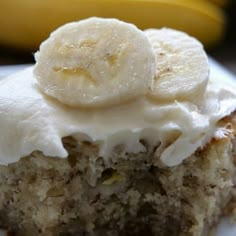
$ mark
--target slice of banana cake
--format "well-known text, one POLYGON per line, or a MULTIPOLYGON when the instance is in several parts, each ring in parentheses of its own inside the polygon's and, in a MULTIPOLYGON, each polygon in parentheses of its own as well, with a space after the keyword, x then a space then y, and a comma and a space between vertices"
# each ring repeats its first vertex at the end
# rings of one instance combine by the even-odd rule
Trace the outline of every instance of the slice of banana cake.
POLYGON ((170 29, 149 29, 143 32, 131 24, 114 19, 90 18, 77 22, 69 23, 55 30, 46 41, 41 44, 39 51, 35 55, 36 61, 35 65, 0 81, 0 226, 17 236, 83 235, 100 236, 118 235, 189 236, 207 236, 210 229, 218 220, 231 197, 235 168, 234 164, 236 123, 236 84, 210 77, 208 60, 200 42, 184 33, 170 29))

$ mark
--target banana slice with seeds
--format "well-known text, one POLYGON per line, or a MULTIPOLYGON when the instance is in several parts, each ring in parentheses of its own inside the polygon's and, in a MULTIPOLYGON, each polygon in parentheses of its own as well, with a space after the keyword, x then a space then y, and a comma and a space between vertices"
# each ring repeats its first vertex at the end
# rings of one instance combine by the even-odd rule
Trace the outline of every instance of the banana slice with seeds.
POLYGON ((151 43, 153 48, 156 59, 156 69, 155 78, 152 82, 149 94, 152 98, 162 101, 166 101, 168 102, 176 100, 181 100, 195 102, 199 101, 201 99, 205 92, 209 76, 209 71, 208 60, 201 43, 195 39, 182 32, 170 29, 164 28, 162 29, 149 29, 144 31, 151 43))
POLYGON ((81 21, 67 24, 54 31, 46 41, 41 44, 39 52, 35 54, 36 62, 34 73, 41 89, 47 94, 56 98, 63 103, 72 106, 95 107, 102 107, 125 102, 147 93, 150 82, 154 77, 155 73, 155 57, 150 42, 144 33, 133 25, 114 19, 91 18, 81 21))

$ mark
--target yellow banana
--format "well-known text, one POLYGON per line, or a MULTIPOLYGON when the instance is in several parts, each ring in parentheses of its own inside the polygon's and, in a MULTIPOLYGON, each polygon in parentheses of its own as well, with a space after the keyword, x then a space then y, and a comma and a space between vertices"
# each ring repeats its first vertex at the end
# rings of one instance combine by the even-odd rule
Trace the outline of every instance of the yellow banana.
POLYGON ((36 50, 41 42, 47 38, 50 32, 59 26, 67 22, 74 21, 93 16, 118 18, 127 22, 133 23, 142 29, 150 28, 169 27, 184 31, 200 40, 206 46, 210 46, 218 42, 222 37, 224 30, 224 24, 225 22, 223 12, 219 7, 207 1, 199 0, 115 0, 50 0, 46 1, 36 0, 20 0, 16 1, 0 1, 0 43, 12 47, 30 50, 36 50))
POLYGON ((220 6, 220 7, 224 7, 228 5, 229 4, 229 0, 207 0, 214 3, 220 6))

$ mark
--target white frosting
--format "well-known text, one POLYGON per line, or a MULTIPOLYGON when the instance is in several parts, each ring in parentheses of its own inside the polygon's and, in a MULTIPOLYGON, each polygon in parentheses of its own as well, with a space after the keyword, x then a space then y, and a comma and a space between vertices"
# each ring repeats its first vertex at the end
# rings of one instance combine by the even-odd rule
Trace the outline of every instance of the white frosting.
POLYGON ((153 145, 159 141, 163 143, 172 143, 161 153, 161 159, 163 163, 169 166, 178 165, 186 158, 192 154, 198 147, 202 147, 211 137, 217 129, 216 122, 223 117, 231 113, 236 107, 236 85, 233 83, 226 83, 220 79, 213 80, 211 76, 205 98, 199 106, 188 103, 181 103, 177 102, 169 104, 159 104, 146 98, 140 98, 139 100, 110 108, 98 109, 84 109, 72 108, 61 104, 55 100, 41 93, 32 74, 32 67, 13 75, 0 81, 0 163, 4 165, 18 161, 21 157, 29 154, 33 151, 38 150, 49 156, 67 158, 67 153, 62 144, 62 137, 69 136, 73 136, 79 140, 90 140, 97 143, 100 148, 100 154, 107 161, 114 147, 118 145, 124 145, 125 151, 136 153, 145 151, 145 147, 140 142, 141 138, 146 140, 153 145))

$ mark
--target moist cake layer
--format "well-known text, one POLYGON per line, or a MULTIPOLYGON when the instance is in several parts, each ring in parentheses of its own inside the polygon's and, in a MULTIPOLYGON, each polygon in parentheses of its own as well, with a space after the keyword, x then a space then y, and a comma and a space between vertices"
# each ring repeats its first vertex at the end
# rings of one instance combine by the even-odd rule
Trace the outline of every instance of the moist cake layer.
POLYGON ((10 230, 18 235, 139 235, 145 234, 163 236, 173 235, 190 236, 203 236, 210 226, 218 220, 223 208, 230 199, 230 192, 233 185, 232 180, 235 169, 232 158, 233 152, 232 140, 234 140, 230 124, 220 130, 225 134, 220 138, 213 138, 205 148, 197 151, 180 165, 171 168, 155 164, 154 154, 158 147, 149 145, 143 141, 147 151, 136 154, 128 154, 120 147, 115 150, 110 157, 108 162, 104 162, 103 158, 99 157, 97 145, 89 142, 79 142, 71 137, 63 138, 63 144, 69 155, 68 159, 58 159, 46 157, 41 152, 34 152, 30 155, 22 158, 19 162, 0 167, 0 218, 1 226, 10 230))

